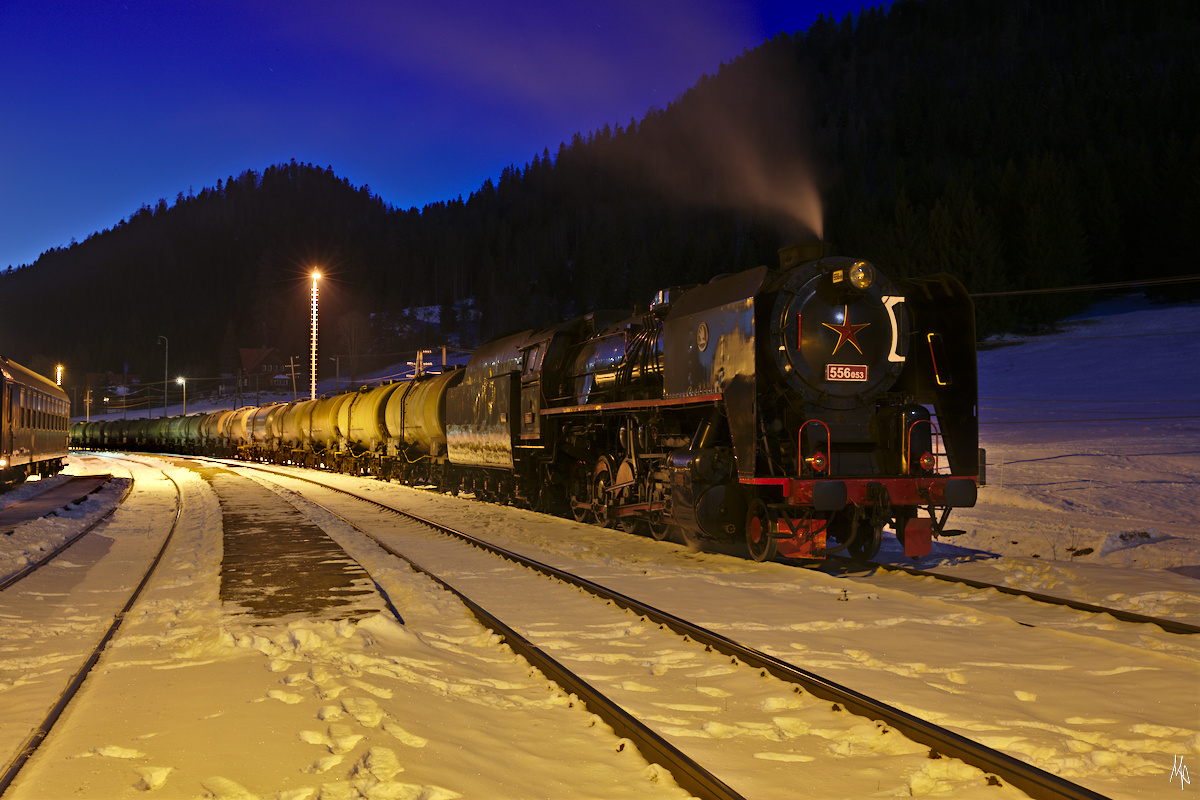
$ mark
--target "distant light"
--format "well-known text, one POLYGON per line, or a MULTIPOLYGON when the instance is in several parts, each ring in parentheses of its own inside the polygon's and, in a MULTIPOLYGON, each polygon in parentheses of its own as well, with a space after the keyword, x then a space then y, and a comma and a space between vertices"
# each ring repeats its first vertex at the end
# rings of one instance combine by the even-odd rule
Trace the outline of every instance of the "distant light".
POLYGON ((60 365, 56 365, 56 385, 61 386, 64 368, 63 365, 59 364, 60 365))
POLYGON ((318 301, 318 280, 320 276, 319 272, 313 271, 312 276, 311 303, 311 352, 310 375, 310 399, 315 399, 316 395, 317 371, 318 301))

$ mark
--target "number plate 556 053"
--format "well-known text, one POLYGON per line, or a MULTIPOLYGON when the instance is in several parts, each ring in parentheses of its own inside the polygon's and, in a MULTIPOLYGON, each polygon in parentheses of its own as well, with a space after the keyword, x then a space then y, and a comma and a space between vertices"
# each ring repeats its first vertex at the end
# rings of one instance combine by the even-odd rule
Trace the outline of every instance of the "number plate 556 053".
POLYGON ((831 381, 868 381, 868 367, 865 365, 854 365, 828 364, 826 367, 825 379, 831 381))

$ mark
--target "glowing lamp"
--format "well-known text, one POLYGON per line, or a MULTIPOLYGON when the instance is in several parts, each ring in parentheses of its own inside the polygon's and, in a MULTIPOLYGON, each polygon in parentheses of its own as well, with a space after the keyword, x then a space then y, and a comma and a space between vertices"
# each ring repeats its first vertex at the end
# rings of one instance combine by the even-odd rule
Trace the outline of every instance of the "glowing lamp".
POLYGON ((310 376, 310 399, 316 399, 317 367, 317 343, 318 321, 318 281, 321 276, 319 272, 315 271, 312 273, 311 306, 311 353, 310 376))
POLYGON ((852 286, 860 290, 864 290, 870 287, 874 282, 876 275, 874 267, 870 263, 861 261, 854 264, 848 271, 848 279, 852 286))

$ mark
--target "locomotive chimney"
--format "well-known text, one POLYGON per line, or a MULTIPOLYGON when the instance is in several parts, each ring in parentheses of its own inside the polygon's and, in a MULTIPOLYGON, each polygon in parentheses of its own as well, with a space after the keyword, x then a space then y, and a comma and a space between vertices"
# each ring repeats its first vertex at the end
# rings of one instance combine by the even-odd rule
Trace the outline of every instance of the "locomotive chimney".
POLYGON ((781 269, 787 270, 801 263, 818 259, 833 254, 833 248, 831 244, 823 241, 809 241, 791 244, 778 250, 781 269))

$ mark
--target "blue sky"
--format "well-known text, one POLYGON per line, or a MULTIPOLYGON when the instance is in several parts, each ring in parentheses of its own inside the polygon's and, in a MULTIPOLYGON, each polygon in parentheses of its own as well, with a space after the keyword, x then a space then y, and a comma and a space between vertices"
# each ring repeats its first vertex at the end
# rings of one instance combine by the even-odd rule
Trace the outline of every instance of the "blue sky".
POLYGON ((144 205, 216 184, 217 180, 292 159, 325 167, 402 208, 468 195, 511 163, 519 165, 579 133, 642 118, 650 107, 664 107, 699 78, 780 31, 804 30, 821 13, 840 18, 869 4, 858 0, 797 0, 791 3, 726 0, 628 0, 532 2, 355 0, 349 2, 209 0, 3 0, 0 11, 0 269, 33 262, 41 252, 112 226, 144 205))

